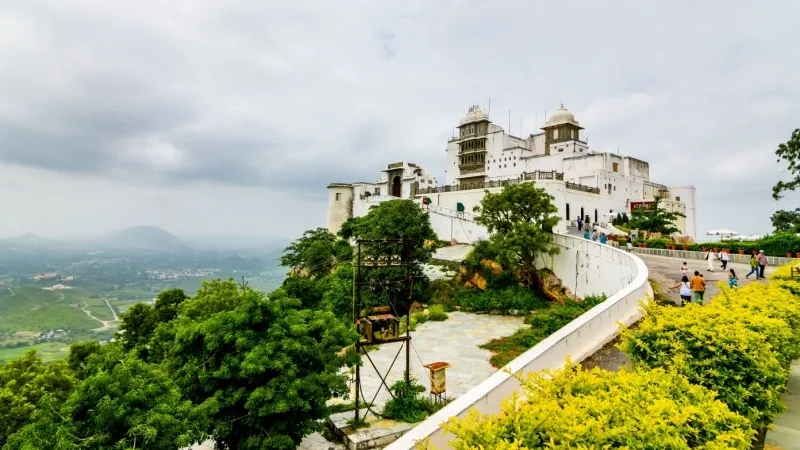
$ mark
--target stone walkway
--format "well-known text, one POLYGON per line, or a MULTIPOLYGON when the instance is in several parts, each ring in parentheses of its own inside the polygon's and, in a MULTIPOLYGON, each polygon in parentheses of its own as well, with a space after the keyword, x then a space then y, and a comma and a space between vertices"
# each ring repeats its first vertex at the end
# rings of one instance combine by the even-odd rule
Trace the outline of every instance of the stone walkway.
POLYGON ((783 402, 786 404, 787 408, 783 413, 778 416, 773 425, 774 429, 768 431, 766 438, 766 444, 774 446, 773 449, 792 450, 800 450, 800 361, 795 361, 792 366, 787 390, 782 397, 783 402))

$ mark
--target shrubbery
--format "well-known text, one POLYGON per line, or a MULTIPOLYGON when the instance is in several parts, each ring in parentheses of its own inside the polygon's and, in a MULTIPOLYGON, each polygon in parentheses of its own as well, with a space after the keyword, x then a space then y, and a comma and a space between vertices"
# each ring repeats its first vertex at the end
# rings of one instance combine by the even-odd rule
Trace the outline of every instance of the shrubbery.
POLYGON ((515 396, 504 403, 501 413, 490 417, 481 416, 474 410, 467 418, 450 422, 444 427, 457 437, 451 444, 456 449, 463 450, 480 448, 491 449, 581 448, 676 449, 700 448, 715 449, 748 449, 753 435, 747 421, 716 399, 712 391, 690 383, 685 377, 662 370, 609 372, 596 369, 589 371, 569 369, 553 373, 552 379, 542 374, 532 374, 522 382, 524 401, 515 396))
POLYGON ((485 291, 475 288, 465 288, 457 292, 454 298, 455 304, 471 312, 489 312, 494 310, 498 310, 502 312, 517 311, 526 313, 532 311, 548 307, 550 303, 533 291, 527 288, 518 286, 512 286, 495 290, 490 288, 485 291))
POLYGON ((429 320, 434 321, 442 321, 447 320, 448 316, 443 307, 439 305, 433 305, 429 308, 429 312, 428 316, 429 320))
MULTIPOLYGON (((663 448, 750 449, 756 435, 763 437, 765 429, 784 408, 780 398, 786 387, 790 362, 800 357, 800 280, 786 279, 787 268, 780 268, 768 285, 754 282, 736 290, 725 288, 705 306, 689 305, 683 308, 669 308, 652 303, 646 306, 646 315, 636 329, 623 329, 620 346, 631 358, 634 364, 632 371, 611 372, 570 368, 553 374, 537 374, 522 382, 524 400, 515 395, 505 403, 500 414, 486 418, 474 412, 467 418, 451 421, 445 427, 457 437, 451 444, 456 449, 488 448, 499 449, 538 448, 663 448)), ((550 313, 533 315, 530 320, 544 337, 561 326, 558 311, 569 317, 568 308, 556 310, 550 313)), ((521 348, 536 342, 532 327, 503 340, 495 340, 485 346, 508 351, 516 344, 521 348)))
MULTIPOLYGON (((737 253, 740 249, 745 251, 745 254, 750 254, 754 251, 764 250, 766 255, 772 256, 785 257, 787 252, 795 254, 800 252, 800 237, 794 234, 780 233, 767 236, 757 241, 731 241, 713 242, 689 244, 686 246, 688 251, 701 251, 704 249, 729 249, 731 253, 737 253)), ((636 241, 636 244, 641 243, 646 243, 648 248, 665 249, 667 244, 674 243, 668 239, 660 238, 636 241)), ((682 244, 676 244, 676 247, 682 248, 682 244)))
POLYGON ((400 380, 393 384, 392 391, 394 397, 385 404, 381 414, 388 418, 404 422, 411 423, 419 422, 438 409, 438 405, 434 404, 430 399, 423 395, 425 388, 417 383, 412 379, 409 384, 404 380, 400 380))
POLYGON ((725 289, 706 306, 690 305, 681 309, 648 306, 646 315, 636 330, 622 330, 623 339, 620 346, 631 358, 636 365, 643 367, 672 369, 685 376, 693 383, 707 387, 717 392, 721 401, 749 420, 755 429, 761 429, 770 423, 784 408, 780 400, 788 378, 788 366, 790 361, 800 356, 800 305, 794 288, 800 286, 790 282, 782 283, 776 280, 769 285, 753 283, 736 290, 725 289))
POLYGON ((490 362, 493 366, 499 368, 504 366, 517 357, 593 307, 603 302, 605 297, 592 296, 579 301, 568 299, 562 304, 553 304, 548 309, 537 312, 525 319, 530 326, 520 329, 510 336, 492 340, 480 347, 494 352, 490 362))

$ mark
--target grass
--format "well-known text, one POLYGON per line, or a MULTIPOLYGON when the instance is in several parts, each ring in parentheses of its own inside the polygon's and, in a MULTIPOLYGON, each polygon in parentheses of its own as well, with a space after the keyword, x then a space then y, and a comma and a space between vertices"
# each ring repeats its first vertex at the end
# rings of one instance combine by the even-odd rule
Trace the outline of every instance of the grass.
POLYGON ((526 318, 526 322, 529 326, 520 329, 510 336, 492 340, 479 346, 479 347, 493 352, 490 362, 494 368, 501 368, 517 357, 566 325, 593 307, 604 301, 605 297, 590 296, 579 302, 568 298, 563 304, 553 304, 548 309, 536 312, 526 318))
POLYGON ((0 362, 2 362, 21 357, 30 350, 35 349, 39 354, 44 362, 51 362, 65 358, 68 353, 68 345, 61 343, 42 343, 40 344, 10 349, 0 349, 0 362))
POLYGON ((100 323, 88 317, 80 308, 75 298, 69 297, 65 293, 63 299, 59 292, 44 290, 38 287, 30 286, 15 286, 10 289, 0 290, 0 330, 7 333, 21 331, 45 331, 55 329, 73 329, 86 330, 99 327, 100 323))

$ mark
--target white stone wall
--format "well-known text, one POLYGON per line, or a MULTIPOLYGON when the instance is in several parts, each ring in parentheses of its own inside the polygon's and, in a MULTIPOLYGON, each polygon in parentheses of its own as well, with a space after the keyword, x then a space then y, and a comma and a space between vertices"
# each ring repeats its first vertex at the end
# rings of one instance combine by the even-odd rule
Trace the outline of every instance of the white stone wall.
POLYGON ((696 240, 698 235, 697 222, 696 188, 693 186, 682 186, 680 187, 670 187, 669 190, 673 198, 677 201, 677 199, 685 205, 684 209, 685 219, 686 234, 696 240))
POLYGON ((386 448, 388 450, 409 450, 415 448, 417 443, 427 441, 429 448, 447 449, 453 436, 443 431, 439 425, 454 417, 464 418, 469 410, 476 410, 484 414, 494 414, 500 412, 501 403, 520 390, 519 382, 511 375, 563 367, 567 357, 578 363, 618 335, 619 323, 632 324, 641 316, 638 303, 647 299, 653 293, 648 281, 648 271, 641 259, 629 253, 593 242, 569 236, 557 235, 554 239, 563 252, 553 258, 550 266, 567 285, 578 292, 595 293, 603 292, 610 296, 605 302, 588 311, 511 362, 502 370, 497 372, 479 385, 443 408, 386 448))
POLYGON ((344 222, 352 217, 354 204, 353 199, 353 187, 349 185, 331 185, 328 189, 328 196, 327 225, 327 229, 333 233, 338 232, 344 222))

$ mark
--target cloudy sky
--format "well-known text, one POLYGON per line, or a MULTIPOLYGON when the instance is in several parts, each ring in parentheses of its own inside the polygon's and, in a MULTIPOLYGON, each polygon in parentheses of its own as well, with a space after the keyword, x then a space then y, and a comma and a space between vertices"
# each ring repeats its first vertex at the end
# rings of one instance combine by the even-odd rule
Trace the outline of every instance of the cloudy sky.
POLYGON ((445 142, 470 104, 491 102, 493 118, 505 128, 510 110, 513 134, 534 132, 561 101, 578 116, 595 151, 619 151, 649 161, 653 180, 669 185, 697 185, 700 230, 723 226, 747 233, 766 233, 774 209, 800 206, 797 194, 778 204, 770 198, 770 188, 782 173, 773 152, 800 124, 800 2, 788 1, 538 1, 358 0, 334 1, 190 0, 4 0, 0 17, 0 237, 30 232, 48 236, 96 234, 131 225, 156 224, 177 234, 220 233, 294 237, 306 228, 324 225, 327 183, 374 180, 385 163, 404 159, 424 165, 443 179, 445 142))

